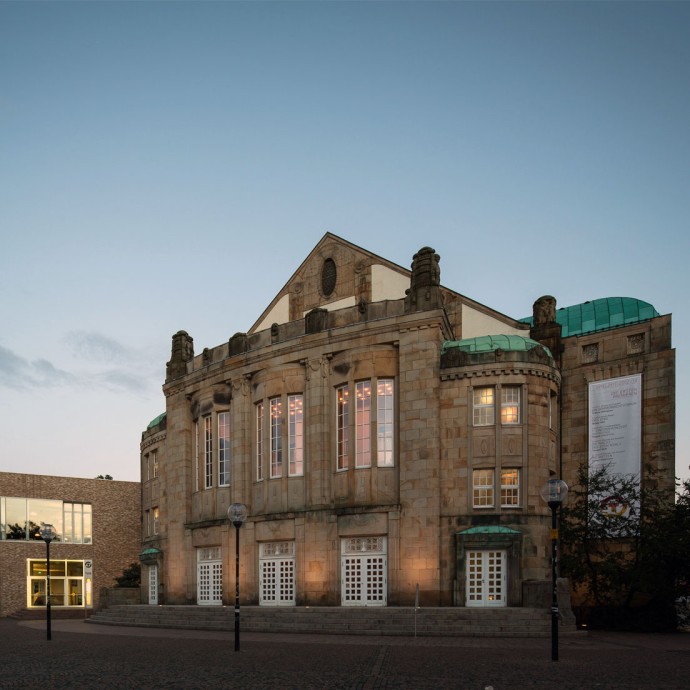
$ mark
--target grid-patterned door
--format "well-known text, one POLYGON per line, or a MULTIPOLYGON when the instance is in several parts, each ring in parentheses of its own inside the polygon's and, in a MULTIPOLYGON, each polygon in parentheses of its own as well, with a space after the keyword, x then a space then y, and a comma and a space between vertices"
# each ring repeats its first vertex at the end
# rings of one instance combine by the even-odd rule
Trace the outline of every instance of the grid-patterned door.
POLYGON ((260 575, 260 605, 273 606, 295 606, 295 574, 294 543, 290 542, 261 544, 259 569, 260 575))
POLYGON ((219 546, 210 548, 201 548, 197 550, 197 603, 200 605, 222 605, 222 562, 220 559, 221 554, 219 546))
POLYGON ((385 537, 368 537, 366 538, 348 538, 342 540, 341 571, 341 600, 343 606, 385 606, 387 602, 387 570, 386 541, 385 537))
POLYGON ((150 565, 148 568, 148 601, 149 605, 158 605, 158 565, 150 565))
POLYGON ((487 550, 483 551, 466 551, 466 606, 471 607, 499 607, 506 606, 506 552, 501 550, 487 550))

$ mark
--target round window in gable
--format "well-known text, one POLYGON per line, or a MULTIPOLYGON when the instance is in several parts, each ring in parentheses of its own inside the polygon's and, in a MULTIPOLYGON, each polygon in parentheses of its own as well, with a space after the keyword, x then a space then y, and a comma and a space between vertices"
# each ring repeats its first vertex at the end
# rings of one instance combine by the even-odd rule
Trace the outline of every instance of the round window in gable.
POLYGON ((335 261, 331 258, 325 260, 322 269, 322 290, 325 296, 330 296, 334 291, 336 284, 337 274, 335 261))

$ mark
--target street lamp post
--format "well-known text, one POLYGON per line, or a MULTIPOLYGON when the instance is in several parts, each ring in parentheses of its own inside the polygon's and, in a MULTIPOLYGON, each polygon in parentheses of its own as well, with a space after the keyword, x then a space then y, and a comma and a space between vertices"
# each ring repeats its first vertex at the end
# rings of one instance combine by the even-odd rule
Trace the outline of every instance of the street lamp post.
POLYGON ((57 535, 55 530, 52 524, 42 523, 39 533, 41 537, 46 543, 46 579, 46 621, 47 639, 49 642, 52 638, 51 631, 51 606, 50 557, 50 543, 57 535))
POLYGON ((239 557, 240 529, 247 519, 248 510, 246 505, 241 503, 233 503, 228 510, 228 517, 230 521, 234 526, 236 530, 236 567, 235 620, 235 635, 234 650, 237 652, 240 648, 240 617, 239 586, 240 564, 239 557))
POLYGON ((559 479, 549 479, 541 491, 541 497, 548 505, 551 511, 552 520, 550 537, 552 548, 552 594, 551 619, 552 661, 558 661, 559 657, 558 640, 559 611, 557 585, 558 539, 558 525, 557 520, 559 508, 566 498, 568 491, 567 483, 559 479))

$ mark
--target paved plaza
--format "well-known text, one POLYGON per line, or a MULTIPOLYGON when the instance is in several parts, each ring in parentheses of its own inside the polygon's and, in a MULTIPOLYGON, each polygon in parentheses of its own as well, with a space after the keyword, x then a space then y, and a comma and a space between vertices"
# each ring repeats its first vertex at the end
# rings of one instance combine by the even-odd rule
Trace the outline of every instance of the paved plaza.
POLYGON ((561 640, 559 662, 551 662, 550 639, 369 637, 243 633, 240 652, 234 652, 234 633, 101 626, 80 621, 53 620, 51 641, 47 641, 45 622, 0 619, 0 688, 68 689, 149 688, 235 688, 283 690, 366 689, 423 689, 520 690, 524 689, 573 690, 678 690, 690 687, 690 634, 652 635, 595 632, 564 636, 561 640))

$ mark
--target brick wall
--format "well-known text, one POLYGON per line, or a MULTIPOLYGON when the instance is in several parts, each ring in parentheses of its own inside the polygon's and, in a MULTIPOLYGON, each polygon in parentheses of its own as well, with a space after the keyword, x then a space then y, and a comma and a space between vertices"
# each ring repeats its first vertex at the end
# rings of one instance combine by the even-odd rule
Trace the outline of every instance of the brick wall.
MULTIPOLYGON (((100 588, 113 586, 115 577, 121 575, 123 569, 139 559, 140 545, 141 496, 139 483, 109 480, 100 480, 0 472, 0 496, 11 497, 49 499, 92 504, 93 521, 93 544, 51 544, 51 559, 93 559, 93 606, 97 608, 100 588)), ((47 552, 44 541, 31 542, 0 540, 0 616, 6 616, 27 606, 27 558, 44 559, 47 552)))

